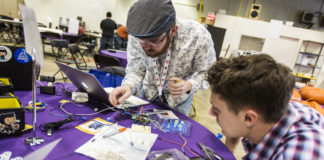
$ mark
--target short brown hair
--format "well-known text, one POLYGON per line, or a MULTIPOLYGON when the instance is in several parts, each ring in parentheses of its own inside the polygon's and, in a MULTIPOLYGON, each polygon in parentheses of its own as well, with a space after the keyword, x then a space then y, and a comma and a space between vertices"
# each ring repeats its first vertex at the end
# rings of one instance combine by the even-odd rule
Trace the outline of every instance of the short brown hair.
POLYGON ((261 54, 257 55, 245 56, 228 59, 223 59, 214 63, 212 67, 208 71, 207 79, 211 86, 212 93, 217 94, 228 104, 230 110, 237 114, 238 112, 246 107, 249 107, 255 110, 263 116, 265 122, 277 122, 287 110, 292 91, 295 85, 295 78, 288 67, 282 64, 277 63, 270 55, 261 54))

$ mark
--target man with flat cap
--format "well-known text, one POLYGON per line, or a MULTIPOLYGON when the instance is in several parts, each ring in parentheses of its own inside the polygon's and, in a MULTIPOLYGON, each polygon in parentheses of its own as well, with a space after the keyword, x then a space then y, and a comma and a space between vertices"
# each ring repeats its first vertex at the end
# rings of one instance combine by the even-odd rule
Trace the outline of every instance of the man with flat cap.
POLYGON ((126 75, 120 87, 115 88, 109 96, 109 100, 112 105, 116 106, 124 101, 139 88, 142 87, 140 95, 150 100, 161 102, 188 116, 191 106, 194 93, 201 89, 206 89, 210 86, 206 80, 205 74, 208 69, 216 59, 216 55, 210 33, 202 25, 197 22, 180 18, 176 18, 176 14, 171 0, 139 0, 132 5, 129 11, 126 25, 129 36, 127 51, 127 57, 128 63, 126 69, 126 75))

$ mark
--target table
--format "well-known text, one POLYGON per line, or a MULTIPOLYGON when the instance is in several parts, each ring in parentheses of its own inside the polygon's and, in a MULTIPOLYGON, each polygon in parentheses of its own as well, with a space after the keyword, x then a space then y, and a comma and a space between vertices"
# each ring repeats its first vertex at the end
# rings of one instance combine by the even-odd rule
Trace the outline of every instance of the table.
POLYGON ((121 66, 125 68, 127 65, 127 53, 125 51, 115 50, 114 51, 116 52, 112 52, 108 50, 103 50, 102 49, 101 54, 116 58, 118 59, 121 65, 121 66))
MULTIPOLYGON (((130 128, 131 126, 131 120, 123 115, 121 115, 117 112, 111 112, 109 113, 100 114, 92 116, 87 116, 88 120, 81 120, 72 122, 63 126, 70 126, 70 128, 54 132, 51 137, 47 137, 45 133, 40 131, 38 126, 37 129, 37 136, 41 137, 45 139, 45 143, 34 147, 24 144, 25 139, 32 136, 32 132, 26 133, 18 137, 13 137, 4 139, 0 139, 0 154, 6 151, 12 151, 12 158, 19 156, 23 157, 35 150, 63 136, 62 140, 46 158, 47 159, 65 159, 69 160, 76 159, 92 159, 81 154, 74 152, 74 151, 94 136, 83 132, 82 132, 73 127, 97 117, 104 119, 108 117, 118 121, 118 124, 130 128)), ((192 133, 190 137, 186 138, 188 142, 187 146, 202 154, 201 149, 195 144, 199 141, 214 149, 217 153, 226 159, 235 159, 233 155, 223 143, 212 133, 203 126, 178 112, 174 113, 181 119, 189 121, 193 124, 192 133)), ((55 96, 41 94, 37 94, 39 100, 47 104, 46 110, 37 114, 37 126, 45 122, 51 122, 64 119, 66 117, 54 116, 47 113, 50 109, 59 105, 59 101, 63 99, 70 100, 63 92, 58 90, 61 87, 57 86, 57 95, 55 96)), ((153 151, 175 148, 181 151, 181 146, 163 141, 157 139, 151 149, 153 151)), ((71 102, 71 106, 66 106, 65 109, 71 112, 78 113, 93 113, 92 109, 93 105, 87 106, 73 106, 71 102)), ((184 142, 179 135, 164 133, 158 130, 152 130, 153 133, 159 134, 159 137, 173 140, 182 144, 184 142)), ((25 105, 28 101, 32 99, 32 95, 31 91, 16 91, 15 95, 19 97, 21 102, 25 105)), ((25 119, 27 124, 32 124, 32 112, 25 112, 25 119)), ((145 108, 152 108, 165 109, 165 107, 152 104, 145 106, 145 108)), ((55 110, 54 112, 58 114, 63 114, 62 110, 55 110)), ((194 156, 186 150, 187 156, 194 156)))

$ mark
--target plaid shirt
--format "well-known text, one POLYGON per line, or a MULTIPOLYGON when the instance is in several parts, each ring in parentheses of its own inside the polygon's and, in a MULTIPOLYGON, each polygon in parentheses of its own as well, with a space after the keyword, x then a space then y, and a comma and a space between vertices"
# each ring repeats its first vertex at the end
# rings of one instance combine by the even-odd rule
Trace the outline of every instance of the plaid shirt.
POLYGON ((256 145, 247 139, 243 137, 242 142, 244 147, 247 154, 243 159, 248 160, 270 159, 291 160, 291 159, 298 160, 324 160, 324 118, 316 111, 312 107, 307 107, 297 102, 291 103, 288 111, 273 127, 264 137, 260 143, 256 145))

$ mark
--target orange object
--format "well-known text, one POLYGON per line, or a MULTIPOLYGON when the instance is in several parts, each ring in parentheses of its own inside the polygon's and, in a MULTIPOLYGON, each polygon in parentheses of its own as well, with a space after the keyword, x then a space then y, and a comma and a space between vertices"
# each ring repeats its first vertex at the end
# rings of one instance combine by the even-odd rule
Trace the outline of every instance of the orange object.
POLYGON ((301 96, 299 92, 296 88, 294 88, 291 98, 292 101, 301 101, 301 96))
POLYGON ((127 26, 121 26, 116 30, 118 31, 116 31, 119 36, 124 39, 127 39, 128 37, 128 33, 126 27, 127 26))
POLYGON ((319 112, 320 114, 324 116, 324 109, 315 101, 301 101, 300 103, 304 104, 313 108, 319 112))
POLYGON ((300 89, 300 93, 302 98, 309 101, 310 100, 318 102, 320 104, 324 104, 324 90, 320 88, 315 88, 311 86, 305 86, 300 89))

